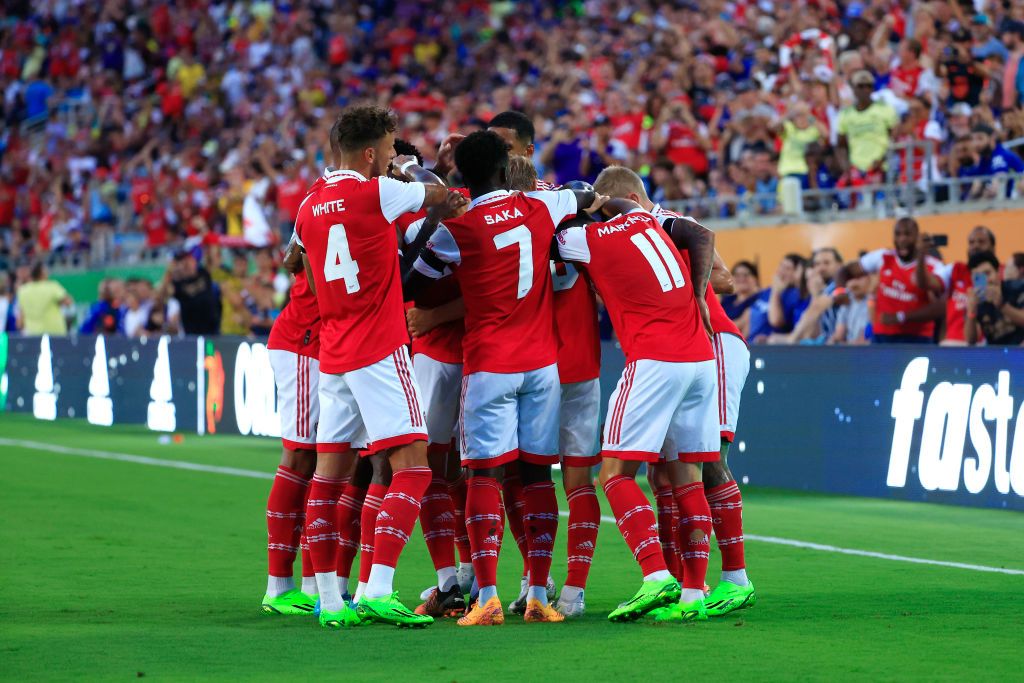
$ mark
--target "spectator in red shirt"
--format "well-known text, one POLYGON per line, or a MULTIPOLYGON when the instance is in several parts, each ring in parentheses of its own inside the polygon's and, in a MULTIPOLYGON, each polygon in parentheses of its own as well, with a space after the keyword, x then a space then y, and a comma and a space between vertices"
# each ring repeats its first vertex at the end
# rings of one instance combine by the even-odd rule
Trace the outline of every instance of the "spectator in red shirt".
MULTIPOLYGON (((958 261, 944 266, 938 273, 946 288, 946 322, 945 337, 940 344, 948 346, 967 346, 965 326, 968 299, 971 288, 973 287, 971 273, 966 261, 958 261)), ((976 253, 995 252, 996 241, 994 233, 986 226, 977 226, 968 234, 967 253, 967 261, 976 253)))

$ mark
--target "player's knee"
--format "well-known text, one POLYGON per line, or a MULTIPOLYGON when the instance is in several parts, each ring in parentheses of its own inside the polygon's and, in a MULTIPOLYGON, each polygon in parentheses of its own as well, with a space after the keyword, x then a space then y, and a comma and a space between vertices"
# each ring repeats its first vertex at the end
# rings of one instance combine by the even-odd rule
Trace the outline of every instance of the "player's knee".
POLYGON ((373 477, 373 469, 370 458, 363 457, 358 459, 354 472, 352 481, 355 486, 362 489, 366 489, 372 481, 373 477))
POLYGON ((522 483, 525 486, 536 483, 549 482, 552 480, 551 475, 551 465, 541 465, 524 462, 520 462, 520 475, 522 483))
POLYGON ((343 453, 317 453, 315 470, 316 474, 328 478, 341 478, 351 476, 353 470, 355 466, 357 456, 354 451, 349 450, 343 453))
POLYGON ((582 467, 562 466, 562 472, 563 486, 567 492, 580 487, 588 485, 592 483, 591 472, 591 467, 582 467))
POLYGON ((316 453, 314 449, 297 449, 283 448, 280 464, 296 472, 305 478, 311 477, 315 470, 317 459, 316 453))
POLYGON ((706 488, 712 488, 720 486, 733 480, 732 474, 725 462, 717 462, 713 463, 705 463, 703 468, 702 479, 706 488))
POLYGON ((670 483, 674 488, 702 481, 702 463, 687 463, 680 461, 673 461, 667 466, 670 483))
POLYGON ((423 467, 428 466, 427 450, 425 441, 419 440, 412 443, 397 447, 391 450, 387 457, 387 459, 392 469, 404 469, 412 467, 423 467))
POLYGON ((648 480, 652 490, 659 490, 670 486, 671 484, 667 467, 662 464, 655 464, 653 463, 648 465, 648 470, 647 472, 648 480))

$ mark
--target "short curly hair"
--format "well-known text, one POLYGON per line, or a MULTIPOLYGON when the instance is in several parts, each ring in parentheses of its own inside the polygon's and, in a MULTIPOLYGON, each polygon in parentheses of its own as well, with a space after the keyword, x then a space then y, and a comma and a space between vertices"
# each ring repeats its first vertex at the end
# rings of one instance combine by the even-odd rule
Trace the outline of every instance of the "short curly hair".
POLYGON ((454 152, 455 163, 467 186, 476 187, 483 185, 489 181, 500 168, 507 168, 509 161, 509 145, 498 135, 491 131, 477 131, 472 133, 459 143, 454 152))
POLYGON ((344 110, 333 125, 330 132, 330 147, 335 154, 358 151, 374 145, 388 134, 396 132, 398 125, 397 116, 390 110, 380 106, 352 106, 344 110))

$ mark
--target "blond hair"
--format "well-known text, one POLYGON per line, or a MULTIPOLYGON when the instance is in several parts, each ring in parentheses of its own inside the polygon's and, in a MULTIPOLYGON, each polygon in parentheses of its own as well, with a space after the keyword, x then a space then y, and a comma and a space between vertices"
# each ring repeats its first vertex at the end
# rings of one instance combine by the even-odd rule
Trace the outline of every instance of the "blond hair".
POLYGON ((641 178, 631 169, 621 166, 610 166, 601 171, 594 183, 594 189, 599 194, 615 198, 626 198, 630 193, 635 193, 642 199, 646 199, 647 195, 641 178))
POLYGON ((536 191, 537 175, 536 170, 530 160, 524 156, 518 155, 511 155, 509 161, 507 172, 507 182, 509 190, 527 192, 536 191))

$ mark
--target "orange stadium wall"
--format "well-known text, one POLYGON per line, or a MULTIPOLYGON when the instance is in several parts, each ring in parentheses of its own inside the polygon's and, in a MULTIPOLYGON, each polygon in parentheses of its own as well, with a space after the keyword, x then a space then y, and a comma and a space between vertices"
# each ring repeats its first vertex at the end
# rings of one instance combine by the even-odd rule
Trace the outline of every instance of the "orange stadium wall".
MULTIPOLYGON (((801 224, 721 230, 716 233, 716 247, 729 266, 744 259, 757 263, 761 272, 761 283, 764 287, 770 282, 776 266, 787 253, 793 252, 808 255, 814 249, 825 247, 836 247, 845 260, 853 260, 860 251, 892 246, 892 227, 895 219, 871 219, 815 224, 801 224)), ((1016 252, 1024 252, 1024 209, 995 209, 986 211, 920 216, 917 219, 923 231, 934 234, 948 234, 950 246, 942 250, 946 260, 960 260, 965 257, 967 236, 970 230, 979 225, 987 226, 995 233, 997 241, 997 255, 1003 262, 1016 252)))

